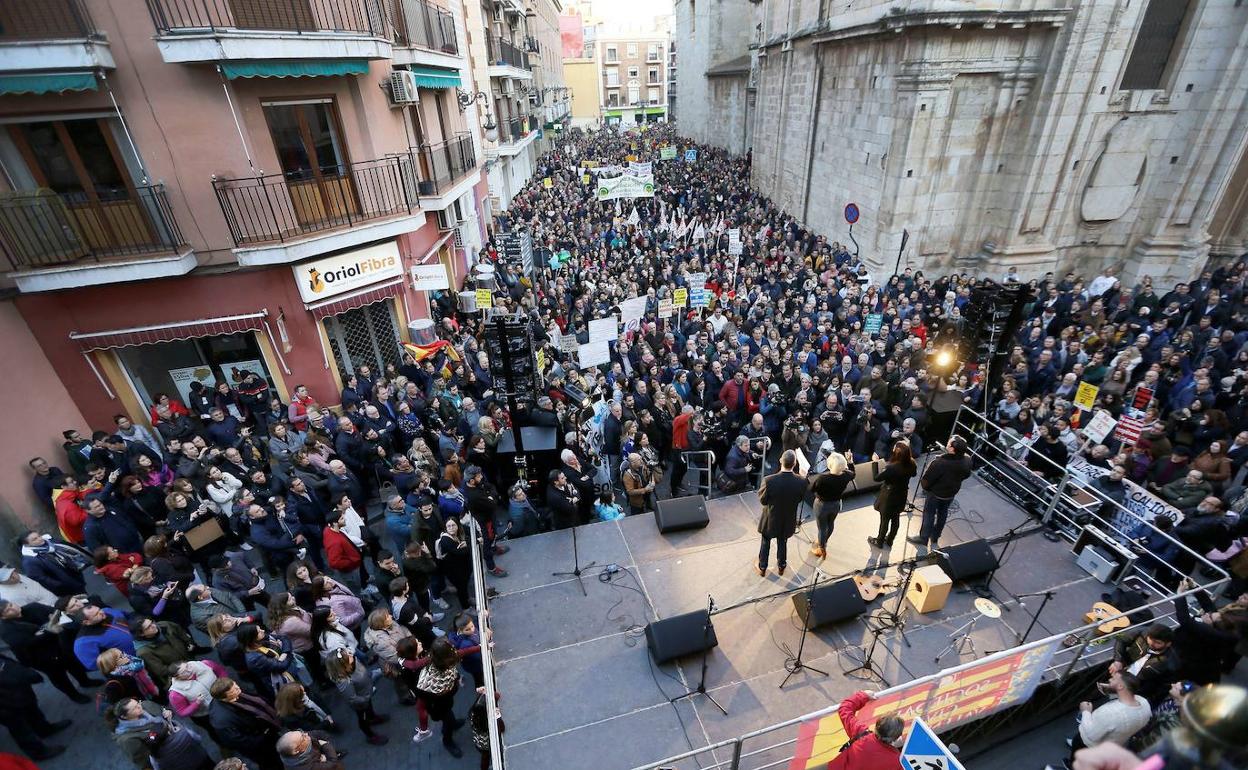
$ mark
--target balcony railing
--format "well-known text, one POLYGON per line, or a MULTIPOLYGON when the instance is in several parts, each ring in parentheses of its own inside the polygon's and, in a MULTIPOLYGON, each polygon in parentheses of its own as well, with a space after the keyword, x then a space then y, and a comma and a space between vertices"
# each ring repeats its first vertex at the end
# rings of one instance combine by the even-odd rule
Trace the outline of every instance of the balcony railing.
POLYGON ((524 69, 530 69, 526 54, 519 48, 505 39, 492 35, 489 39, 490 45, 490 64, 497 66, 509 66, 524 69))
POLYGON ((435 143, 426 143, 412 149, 415 166, 418 170, 418 193, 423 196, 434 196, 446 191, 469 171, 477 167, 477 161, 471 135, 464 133, 447 140, 435 143))
POLYGON ((283 242, 321 232, 414 212, 418 209, 418 196, 410 157, 400 156, 283 174, 231 179, 214 179, 214 188, 236 245, 241 246, 277 241, 283 242))
POLYGON ((524 39, 524 47, 526 52, 540 54, 541 50, 539 42, 533 37, 527 35, 524 39))
POLYGON ((222 30, 276 30, 296 33, 323 32, 354 33, 389 38, 391 33, 383 0, 146 0, 158 34, 170 34, 222 30))
POLYGON ((83 0, 3 0, 0 4, 0 42, 95 38, 103 36, 95 27, 83 0))
POLYGON ((58 194, 48 189, 0 193, 0 244, 14 269, 31 269, 76 263, 85 260, 103 261, 110 258, 163 254, 179 251, 185 242, 170 209, 164 186, 159 184, 134 188, 100 189, 90 196, 84 193, 58 194))
POLYGON ((404 47, 420 47, 454 55, 459 53, 454 17, 449 11, 434 5, 426 0, 390 0, 392 16, 395 27, 395 44, 404 47))

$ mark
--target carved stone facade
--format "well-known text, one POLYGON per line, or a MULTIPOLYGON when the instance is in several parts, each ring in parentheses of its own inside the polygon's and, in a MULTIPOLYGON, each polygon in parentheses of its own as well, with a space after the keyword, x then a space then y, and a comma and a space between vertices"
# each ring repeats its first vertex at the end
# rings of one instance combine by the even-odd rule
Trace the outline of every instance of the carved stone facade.
POLYGON ((678 81, 682 132, 737 152, 743 149, 725 132, 750 98, 751 140, 755 186, 830 240, 850 241, 842 210, 847 202, 857 203, 863 214, 852 234, 877 277, 891 275, 905 228, 911 235, 900 261, 919 270, 972 270, 995 277, 1014 264, 1025 277, 1073 267, 1088 275, 1111 263, 1123 266, 1125 281, 1148 273, 1163 283, 1194 276, 1213 252, 1240 254, 1248 247, 1248 5, 1235 0, 880 0, 845 4, 818 0, 676 0, 678 38, 684 41, 678 81), (736 37, 754 40, 756 94, 719 87, 705 71, 742 54, 716 42, 736 37), (703 23, 704 5, 722 17, 719 26, 703 23))

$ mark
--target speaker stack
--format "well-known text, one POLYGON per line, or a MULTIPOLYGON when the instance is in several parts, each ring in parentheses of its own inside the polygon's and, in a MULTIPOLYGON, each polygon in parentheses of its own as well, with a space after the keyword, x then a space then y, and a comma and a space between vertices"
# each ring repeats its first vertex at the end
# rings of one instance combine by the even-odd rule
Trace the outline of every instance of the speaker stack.
POLYGON ((703 609, 697 611, 654 621, 647 625, 645 632, 648 648, 656 663, 660 664, 706 650, 717 646, 718 642, 707 610, 703 609))
POLYGON ((855 582, 851 577, 837 581, 819 585, 812 590, 805 590, 792 594, 792 601, 795 609, 808 630, 812 630, 820 626, 853 618, 865 612, 866 604, 855 582))
POLYGON ((657 501, 654 518, 660 533, 664 534, 683 530, 705 528, 709 523, 709 516, 706 509, 705 496, 696 495, 657 501))
POLYGON ((952 581, 965 581, 992 572, 998 568, 999 564, 995 554, 986 540, 981 538, 941 549, 943 553, 938 555, 939 564, 952 581))

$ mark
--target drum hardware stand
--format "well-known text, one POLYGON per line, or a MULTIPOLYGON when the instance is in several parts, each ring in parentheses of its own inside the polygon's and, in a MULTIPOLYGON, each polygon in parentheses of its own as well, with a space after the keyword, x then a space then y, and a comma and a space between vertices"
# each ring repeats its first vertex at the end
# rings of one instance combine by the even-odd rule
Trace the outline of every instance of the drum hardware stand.
POLYGON ((979 657, 977 652, 972 634, 981 615, 977 612, 971 619, 950 634, 950 643, 936 655, 934 662, 939 663, 940 659, 956 648, 959 659, 969 649, 974 656, 979 657))
POLYGON ((803 669, 827 676, 828 672, 807 664, 803 662, 802 657, 804 649, 804 644, 809 630, 810 620, 815 614, 815 592, 819 583, 820 570, 817 566, 814 571, 814 579, 807 592, 806 609, 806 615, 803 619, 802 630, 796 657, 791 661, 786 661, 787 675, 778 687, 782 689, 794 674, 803 669))

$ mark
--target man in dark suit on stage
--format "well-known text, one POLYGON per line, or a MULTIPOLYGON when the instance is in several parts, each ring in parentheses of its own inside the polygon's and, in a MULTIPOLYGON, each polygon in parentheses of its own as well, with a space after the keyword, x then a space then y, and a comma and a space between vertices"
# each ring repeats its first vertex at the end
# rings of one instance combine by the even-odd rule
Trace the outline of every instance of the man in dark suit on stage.
POLYGON ((807 490, 807 480, 796 472, 796 454, 790 449, 781 455, 779 472, 765 478, 758 494, 763 507, 758 527, 761 541, 757 571, 760 576, 764 576, 767 569, 772 538, 777 540, 777 574, 783 575, 787 565, 787 541, 796 531, 799 510, 807 490))

